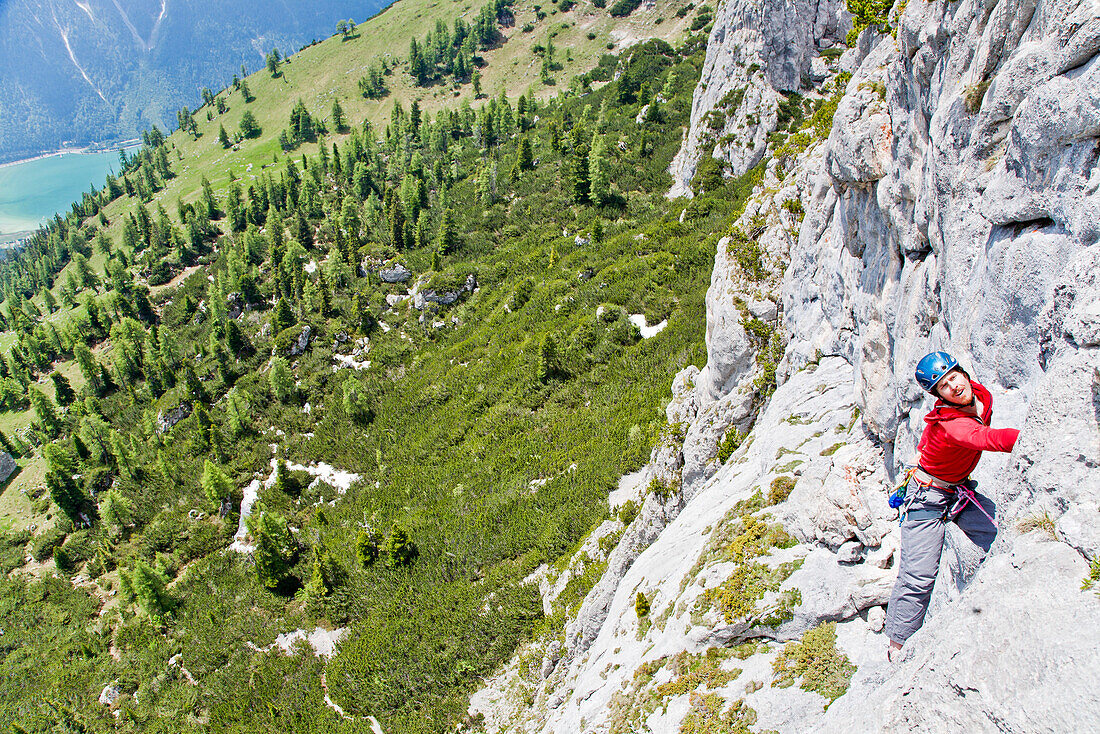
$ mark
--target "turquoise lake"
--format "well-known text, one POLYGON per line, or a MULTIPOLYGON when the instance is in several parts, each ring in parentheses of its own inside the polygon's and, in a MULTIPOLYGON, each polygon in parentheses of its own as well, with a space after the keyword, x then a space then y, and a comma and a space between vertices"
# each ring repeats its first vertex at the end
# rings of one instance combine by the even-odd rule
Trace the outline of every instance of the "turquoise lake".
POLYGON ((0 167, 0 240, 6 235, 33 230, 56 213, 69 210, 72 202, 78 200, 93 184, 102 189, 107 175, 121 170, 117 150, 99 153, 65 153, 0 167))

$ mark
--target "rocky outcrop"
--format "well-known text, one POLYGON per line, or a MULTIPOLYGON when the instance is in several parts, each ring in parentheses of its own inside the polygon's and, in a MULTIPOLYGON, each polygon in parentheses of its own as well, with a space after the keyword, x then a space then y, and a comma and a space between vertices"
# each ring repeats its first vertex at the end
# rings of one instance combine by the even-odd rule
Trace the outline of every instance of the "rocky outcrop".
POLYGON ((412 277, 412 273, 402 263, 398 263, 390 267, 381 269, 378 274, 383 282, 393 284, 406 282, 412 277))
POLYGON ((7 452, 0 452, 0 484, 5 483, 8 479, 18 468, 12 456, 7 452))
POLYGON ((158 433, 162 434, 173 428, 176 424, 191 415, 192 407, 189 402, 183 402, 175 408, 158 413, 157 420, 157 425, 158 433))
POLYGON ((477 286, 475 275, 471 274, 466 277, 462 287, 444 289, 428 288, 422 288, 419 281, 412 291, 413 303, 415 308, 422 311, 428 309, 434 310, 440 306, 447 306, 456 302, 464 295, 474 292, 477 286))
POLYGON ((305 325, 295 342, 291 346, 288 352, 288 356, 298 356, 304 353, 308 347, 312 337, 312 329, 310 325, 305 325))
MULTIPOLYGON (((674 181, 670 196, 691 196, 690 183, 703 156, 712 155, 725 164, 727 175, 742 175, 766 157, 768 135, 776 130, 780 122, 779 106, 786 93, 810 92, 814 82, 829 66, 819 52, 836 48, 852 25, 843 1, 825 0, 814 2, 788 2, 769 0, 754 3, 734 0, 719 7, 709 39, 702 77, 693 97, 691 125, 669 170, 674 181)), ((830 54, 833 64, 837 54, 830 54)))

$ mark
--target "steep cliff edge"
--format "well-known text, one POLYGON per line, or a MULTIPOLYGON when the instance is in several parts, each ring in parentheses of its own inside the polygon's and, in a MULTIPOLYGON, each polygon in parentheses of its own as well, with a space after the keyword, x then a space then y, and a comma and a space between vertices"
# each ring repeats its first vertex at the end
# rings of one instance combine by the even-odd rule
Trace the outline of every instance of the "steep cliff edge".
MULTIPOLYGON (((680 373, 667 411, 671 429, 647 469, 611 498, 616 508, 633 496, 641 510, 621 513, 595 533, 580 568, 607 568, 559 638, 536 641, 473 698, 485 730, 548 731, 784 731, 1079 731, 1100 728, 1100 598, 1081 587, 1100 551, 1100 176, 1100 8, 1086 1, 910 2, 896 19, 897 37, 866 30, 817 89, 818 98, 838 100, 826 140, 807 130, 795 149, 776 139, 762 156, 763 182, 729 237, 720 241, 707 302, 708 366, 680 373), (996 423, 1024 429, 1012 455, 986 455, 975 475, 998 506, 999 539, 981 566, 972 545, 951 529, 929 621, 908 644, 900 664, 887 664, 881 618, 896 571, 897 525, 884 491, 913 454, 927 403, 912 379, 913 365, 927 350, 951 350, 996 397, 996 423), (758 412, 767 365, 758 335, 771 317, 786 341, 775 391, 758 412), (757 244, 772 277, 753 277, 738 254, 746 240, 757 244)), ((759 37, 769 25, 739 0, 720 9, 696 99, 739 87, 720 72, 740 38, 759 37)), ((700 160, 690 141, 708 136, 705 111, 693 123, 673 172, 683 192, 683 161, 700 160)), ((843 24, 815 23, 816 34, 802 48, 820 48, 843 24)), ((820 17, 824 4, 792 3, 791 17, 820 17)), ((743 151, 726 159, 734 172, 752 165, 743 151)))

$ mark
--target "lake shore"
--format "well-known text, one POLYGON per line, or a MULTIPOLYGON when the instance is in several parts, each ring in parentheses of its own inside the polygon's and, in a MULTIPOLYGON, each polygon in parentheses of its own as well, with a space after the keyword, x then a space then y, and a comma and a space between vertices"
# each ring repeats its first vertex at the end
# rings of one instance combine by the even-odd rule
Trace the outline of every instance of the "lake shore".
POLYGON ((6 168, 57 156, 70 155, 85 155, 116 151, 120 148, 131 149, 138 146, 141 142, 139 138, 134 138, 114 144, 99 146, 90 146, 63 148, 38 154, 27 158, 0 163, 0 169, 6 168))

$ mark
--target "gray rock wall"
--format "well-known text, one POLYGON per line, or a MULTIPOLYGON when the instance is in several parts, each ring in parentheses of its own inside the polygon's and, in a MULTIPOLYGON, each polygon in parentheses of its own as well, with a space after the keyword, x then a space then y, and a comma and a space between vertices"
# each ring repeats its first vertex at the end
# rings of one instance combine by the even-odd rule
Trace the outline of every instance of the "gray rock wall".
MULTIPOLYGON (((727 158, 736 173, 764 159, 767 176, 737 225, 754 225, 775 278, 747 279, 720 241, 707 300, 707 366, 678 375, 667 414, 674 431, 658 446, 644 477, 680 489, 670 496, 642 495, 641 510, 607 558, 608 568, 560 639, 534 641, 474 699, 489 731, 568 732, 675 731, 709 699, 716 718, 738 699, 755 712, 755 727, 783 732, 1100 731, 1100 597, 1081 586, 1100 548, 1100 160, 1100 5, 1086 0, 936 0, 906 5, 895 38, 868 30, 839 63, 853 73, 827 140, 812 144, 791 168, 766 161, 760 146, 727 158), (881 622, 897 564, 898 527, 885 502, 886 489, 913 455, 929 402, 912 381, 913 365, 928 350, 949 349, 996 397, 995 425, 1023 428, 1013 454, 986 454, 975 475, 998 506, 999 538, 986 560, 951 527, 928 623, 906 645, 900 664, 887 663, 881 622), (706 601, 730 578, 728 523, 780 476, 794 480, 789 496, 756 513, 783 526, 799 544, 764 556, 769 568, 797 564, 747 615, 729 622, 706 601), (817 693, 781 685, 772 671, 780 645, 825 622, 836 622, 837 649, 857 667, 847 692, 830 705, 817 693), (771 318, 770 301, 787 342, 776 389, 741 447, 723 464, 716 453, 723 436, 754 420, 755 348, 744 331, 742 307, 771 318), (780 643, 722 667, 722 676, 688 691, 669 660, 696 659, 753 637, 780 643), (763 623, 795 591, 799 600, 779 622, 763 623), (651 604, 646 621, 634 611, 639 591, 651 604), (806 217, 792 220, 789 200, 799 199, 806 217)), ((744 82, 753 86, 764 130, 782 85, 838 31, 838 5, 806 3, 777 7, 770 0, 754 9, 733 1, 719 10, 672 194, 683 193, 708 135, 706 113, 744 82), (763 42, 777 22, 808 29, 809 36, 789 35, 786 54, 763 42), (767 61, 750 81, 737 62, 746 52, 767 61)))
POLYGON ((927 403, 912 382, 913 364, 928 350, 944 347, 995 393, 997 424, 1024 428, 1012 456, 986 455, 976 475, 998 503, 1001 534, 991 556, 979 567, 968 542, 951 534, 929 624, 907 645, 907 660, 895 669, 871 666, 857 674, 850 692, 831 707, 817 730, 1083 731, 1100 727, 1100 641, 1095 624, 1100 602, 1079 587, 1100 544, 1100 351, 1095 334, 1100 304, 1096 158, 1100 151, 1100 60, 1100 7, 1086 1, 973 2, 908 4, 896 37, 864 38, 864 54, 839 109, 782 293, 790 339, 786 367, 791 373, 818 352, 842 354, 855 368, 855 387, 866 427, 891 455, 886 468, 896 470, 912 456, 927 403), (1042 519, 1053 533, 1020 532, 1042 519))
POLYGON ((788 2, 781 0, 746 1, 730 0, 719 7, 709 39, 701 81, 694 93, 690 128, 685 133, 683 145, 669 168, 675 182, 669 196, 691 196, 689 184, 703 156, 712 154, 726 165, 728 174, 736 176, 746 172, 765 158, 768 134, 777 129, 777 109, 782 93, 806 91, 821 64, 820 51, 842 42, 852 22, 841 0, 788 2))

